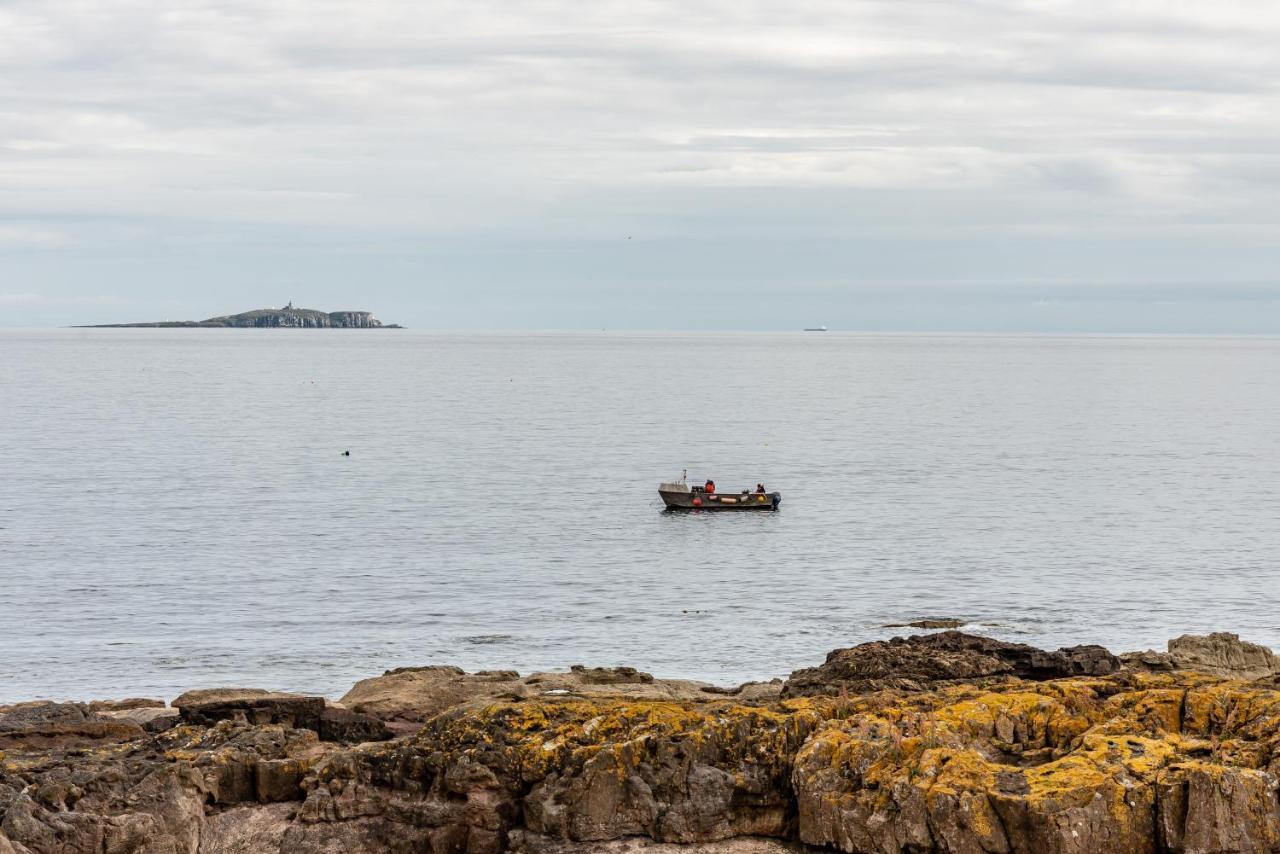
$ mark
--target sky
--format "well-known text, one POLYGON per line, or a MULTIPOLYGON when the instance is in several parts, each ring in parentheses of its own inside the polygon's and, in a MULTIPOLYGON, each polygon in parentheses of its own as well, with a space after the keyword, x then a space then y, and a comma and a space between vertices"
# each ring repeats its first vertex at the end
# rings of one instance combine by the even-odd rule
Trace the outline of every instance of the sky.
POLYGON ((819 324, 850 330, 1280 333, 1280 5, 1271 0, 791 0, 625 0, 251 0, 0 0, 0 326, 194 319, 290 302, 315 309, 372 309, 382 320, 424 329, 790 329, 819 324))

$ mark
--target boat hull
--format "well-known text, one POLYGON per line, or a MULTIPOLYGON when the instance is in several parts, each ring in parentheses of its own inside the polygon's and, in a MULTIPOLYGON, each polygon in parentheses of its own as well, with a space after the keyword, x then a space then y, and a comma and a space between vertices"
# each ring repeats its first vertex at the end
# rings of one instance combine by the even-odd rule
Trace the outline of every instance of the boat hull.
POLYGON ((704 492, 674 491, 658 490, 668 510, 743 511, 773 511, 777 509, 781 499, 780 493, 718 494, 709 494, 704 492))

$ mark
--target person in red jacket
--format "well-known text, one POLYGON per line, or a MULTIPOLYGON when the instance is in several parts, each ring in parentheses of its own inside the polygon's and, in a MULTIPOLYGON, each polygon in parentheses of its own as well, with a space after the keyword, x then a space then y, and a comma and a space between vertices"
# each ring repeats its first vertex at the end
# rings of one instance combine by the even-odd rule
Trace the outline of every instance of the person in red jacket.
POLYGON ((709 494, 715 494, 715 484, 713 480, 709 479, 705 482, 704 491, 709 494))

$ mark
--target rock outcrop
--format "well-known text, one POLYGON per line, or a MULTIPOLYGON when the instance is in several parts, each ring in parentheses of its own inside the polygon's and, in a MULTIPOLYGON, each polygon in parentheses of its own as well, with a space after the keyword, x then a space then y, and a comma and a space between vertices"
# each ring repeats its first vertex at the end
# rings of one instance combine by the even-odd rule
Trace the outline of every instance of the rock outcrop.
POLYGON ((0 708, 0 854, 406 852, 592 854, 777 854, 802 847, 845 852, 1057 852, 1057 854, 1280 851, 1280 692, 1265 684, 1188 671, 1117 670, 1106 651, 1076 647, 1052 652, 954 633, 867 644, 833 653, 825 665, 792 675, 785 697, 748 702, 703 690, 676 688, 639 671, 581 669, 541 681, 439 668, 393 672, 352 689, 349 708, 334 708, 315 698, 236 690, 179 697, 181 720, 161 733, 96 717, 141 709, 47 703, 0 708), (325 713, 365 714, 424 718, 400 738, 349 744, 325 734, 325 713), (689 696, 641 696, 640 691, 664 690, 689 696), (428 680, 442 692, 429 707, 428 680))
POLYGON ((1186 670, 1244 679, 1262 679, 1280 674, 1280 657, 1275 656, 1268 647, 1241 640, 1235 633, 1218 632, 1207 635, 1184 635, 1168 641, 1166 653, 1150 650, 1125 654, 1120 657, 1126 667, 1151 671, 1186 670))
POLYGON ((345 708, 331 706, 321 697, 269 692, 258 689, 221 689, 188 692, 173 700, 184 723, 209 726, 223 720, 255 725, 272 724, 298 729, 307 729, 317 733, 322 740, 347 743, 387 740, 394 734, 380 718, 359 714, 345 708))
POLYGON ((955 618, 922 618, 905 623, 898 623, 886 624, 883 628, 916 628, 932 630, 941 629, 958 629, 966 626, 966 621, 955 618))
POLYGON ((1010 677, 1039 680, 1081 675, 1107 675, 1120 669, 1120 660, 1100 646, 1078 646, 1050 652, 1025 645, 954 631, 873 642, 831 652, 822 666, 795 671, 783 686, 782 697, 837 695, 887 689, 918 691, 933 686, 961 681, 969 682, 1010 677))
POLYGON ((629 667, 613 668, 590 668, 575 664, 568 673, 535 673, 524 678, 514 671, 487 671, 468 673, 453 666, 432 666, 396 669, 358 683, 338 702, 353 711, 372 715, 393 724, 420 723, 450 708, 469 703, 499 700, 518 700, 560 696, 587 697, 623 697, 639 700, 679 701, 700 701, 718 697, 732 696, 743 702, 755 703, 776 700, 781 689, 780 681, 749 683, 734 689, 723 689, 697 681, 656 679, 650 674, 629 667))

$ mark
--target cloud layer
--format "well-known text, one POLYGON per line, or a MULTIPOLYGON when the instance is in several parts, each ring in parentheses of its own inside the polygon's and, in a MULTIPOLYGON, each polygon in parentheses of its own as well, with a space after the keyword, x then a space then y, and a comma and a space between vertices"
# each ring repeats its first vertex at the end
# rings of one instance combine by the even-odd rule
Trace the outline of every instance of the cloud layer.
POLYGON ((730 2, 311 2, 29 2, 0 3, 0 292, 46 298, 9 300, 8 322, 48 323, 212 314, 291 299, 334 309, 353 300, 419 326, 791 326, 801 314, 851 326, 913 326, 909 312, 873 319, 879 293, 909 305, 939 287, 955 321, 925 311, 918 326, 1004 328, 978 311, 995 292, 1030 314, 1012 326, 1055 328, 1048 290, 1083 289, 1090 302, 1106 286, 1195 306, 1220 297, 1225 318, 1245 291, 1258 301, 1239 321, 1271 306, 1280 216, 1279 6, 1264 2, 1055 2, 1051 0, 730 2), (66 316, 67 306, 89 297, 101 316, 66 316))

